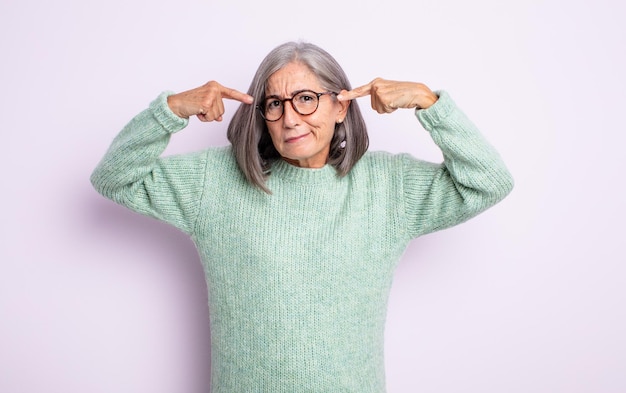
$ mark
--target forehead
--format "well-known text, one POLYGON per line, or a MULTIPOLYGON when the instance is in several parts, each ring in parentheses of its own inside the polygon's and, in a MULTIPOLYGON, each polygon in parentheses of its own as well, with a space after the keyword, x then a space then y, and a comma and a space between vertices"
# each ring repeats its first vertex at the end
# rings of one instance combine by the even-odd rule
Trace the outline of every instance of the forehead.
POLYGON ((293 62, 288 64, 270 76, 266 84, 266 95, 283 95, 288 96, 292 93, 299 90, 310 89, 316 91, 320 89, 320 83, 316 75, 305 65, 301 63, 293 62))

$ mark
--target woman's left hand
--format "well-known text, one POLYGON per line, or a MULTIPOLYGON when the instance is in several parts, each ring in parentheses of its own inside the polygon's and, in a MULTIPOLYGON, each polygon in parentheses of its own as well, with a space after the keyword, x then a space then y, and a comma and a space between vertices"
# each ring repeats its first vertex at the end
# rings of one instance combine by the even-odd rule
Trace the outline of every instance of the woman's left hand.
POLYGON ((438 98, 436 94, 430 90, 427 86, 421 83, 413 82, 403 82, 386 80, 377 78, 366 85, 354 89, 350 91, 342 90, 337 97, 339 101, 346 101, 365 96, 371 95, 371 107, 379 113, 390 113, 399 108, 413 108, 426 109, 436 102, 438 98))

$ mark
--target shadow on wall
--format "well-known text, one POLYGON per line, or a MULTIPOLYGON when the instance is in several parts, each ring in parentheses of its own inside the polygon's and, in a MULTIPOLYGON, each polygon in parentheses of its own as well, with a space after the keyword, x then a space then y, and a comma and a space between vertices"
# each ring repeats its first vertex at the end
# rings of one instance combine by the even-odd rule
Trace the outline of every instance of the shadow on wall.
POLYGON ((83 201, 86 205, 83 226, 84 230, 89 232, 88 236, 96 244, 94 252, 102 251, 89 263, 106 264, 107 269, 119 270, 122 275, 130 269, 136 276, 143 271, 154 273, 167 285, 172 294, 174 306, 170 305, 166 311, 174 318, 178 318, 184 337, 177 338, 185 354, 189 382, 193 387, 192 391, 205 391, 210 382, 210 330, 206 283, 203 268, 195 246, 189 236, 172 226, 152 218, 135 213, 100 196, 93 191, 88 195, 83 195, 83 201), (139 253, 141 257, 134 257, 139 253))
POLYGON ((90 231, 105 243, 113 243, 113 247, 120 247, 127 246, 140 249, 144 246, 147 250, 158 249, 163 257, 153 261, 137 261, 137 263, 149 262, 160 263, 180 262, 176 269, 194 268, 201 267, 199 258, 195 246, 189 236, 176 228, 159 220, 136 213, 114 203, 97 194, 93 193, 88 198, 88 220, 86 224, 90 231))

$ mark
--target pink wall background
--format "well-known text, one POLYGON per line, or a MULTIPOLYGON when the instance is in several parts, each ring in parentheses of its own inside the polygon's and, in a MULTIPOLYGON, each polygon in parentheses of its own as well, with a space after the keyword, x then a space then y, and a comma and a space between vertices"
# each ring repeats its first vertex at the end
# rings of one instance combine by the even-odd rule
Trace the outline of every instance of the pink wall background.
MULTIPOLYGON (((246 2, 112 0, 96 2, 69 0, 50 2, 27 0, 0 3, 0 111, 2 120, 0 290, 0 393, 208 392, 210 347, 206 287, 192 241, 168 226, 127 211, 103 199, 92 190, 88 177, 117 131, 164 89, 183 91, 212 79, 245 91, 259 62, 270 49, 284 41, 301 38, 321 45, 337 57, 356 87, 376 77, 421 81, 436 89, 447 89, 501 153, 516 178, 516 190, 503 203, 466 224, 413 241, 401 262, 392 291, 386 335, 388 392, 575 393, 626 392, 626 308, 623 189, 625 130, 623 115, 626 102, 626 30, 623 23, 626 6, 616 1, 531 0, 514 2, 443 0, 434 2, 380 1, 246 2)), ((441 156, 408 110, 381 117, 368 109, 368 101, 361 101, 371 131, 372 149, 409 152, 424 159, 439 160, 441 156)), ((187 130, 174 138, 167 153, 190 151, 225 142, 225 123, 205 125, 193 120, 187 130)))

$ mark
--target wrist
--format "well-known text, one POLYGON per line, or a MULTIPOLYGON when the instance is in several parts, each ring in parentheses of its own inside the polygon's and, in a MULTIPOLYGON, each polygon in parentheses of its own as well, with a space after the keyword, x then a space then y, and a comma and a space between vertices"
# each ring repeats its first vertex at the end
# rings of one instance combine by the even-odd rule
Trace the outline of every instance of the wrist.
POLYGON ((177 116, 184 119, 188 119, 188 116, 185 116, 180 112, 178 104, 178 96, 175 94, 167 97, 167 104, 170 110, 177 116))
POLYGON ((173 112, 168 103, 169 99, 174 93, 169 91, 164 91, 153 101, 150 104, 149 108, 152 112, 155 118, 168 132, 172 133, 182 129, 187 126, 189 120, 179 116, 173 112))
POLYGON ((429 90, 428 94, 425 94, 416 105, 416 109, 426 109, 430 107, 437 102, 437 101, 439 97, 434 92, 430 91, 429 90))

